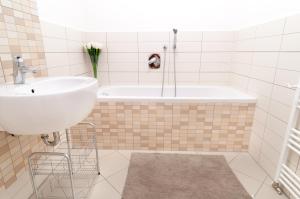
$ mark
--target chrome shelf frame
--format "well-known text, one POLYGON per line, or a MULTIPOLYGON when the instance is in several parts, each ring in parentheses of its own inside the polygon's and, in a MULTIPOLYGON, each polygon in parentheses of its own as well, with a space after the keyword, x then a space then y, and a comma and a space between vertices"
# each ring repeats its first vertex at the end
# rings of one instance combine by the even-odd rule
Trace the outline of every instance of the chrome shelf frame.
POLYGON ((42 199, 64 198, 73 199, 81 199, 88 198, 90 191, 94 184, 94 181, 99 174, 100 176, 99 157, 96 136, 96 129, 94 124, 89 122, 80 122, 75 128, 79 128, 79 130, 70 131, 70 129, 65 129, 65 134, 61 134, 61 142, 53 148, 53 152, 33 152, 28 158, 29 170, 34 192, 31 198, 42 199), (86 126, 84 132, 80 131, 80 126, 84 125, 86 126), (92 133, 87 129, 88 127, 93 128, 92 133))

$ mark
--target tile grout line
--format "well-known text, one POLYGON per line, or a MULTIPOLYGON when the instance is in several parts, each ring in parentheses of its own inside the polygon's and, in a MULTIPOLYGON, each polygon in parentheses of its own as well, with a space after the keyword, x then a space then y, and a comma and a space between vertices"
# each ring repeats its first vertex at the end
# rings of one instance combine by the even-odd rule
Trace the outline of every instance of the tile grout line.
POLYGON ((253 197, 254 199, 263 187, 268 177, 267 175, 264 180, 263 180, 261 184, 258 188, 256 192, 253 194, 253 197))

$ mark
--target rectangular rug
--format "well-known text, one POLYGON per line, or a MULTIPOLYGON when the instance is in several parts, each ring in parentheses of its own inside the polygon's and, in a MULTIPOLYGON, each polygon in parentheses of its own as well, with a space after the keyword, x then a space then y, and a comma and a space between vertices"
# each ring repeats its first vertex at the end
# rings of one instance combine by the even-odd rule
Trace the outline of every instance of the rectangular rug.
POLYGON ((251 199, 252 197, 248 194, 234 174, 223 156, 211 155, 197 155, 175 154, 143 153, 133 153, 131 157, 127 178, 122 197, 122 199, 251 199))

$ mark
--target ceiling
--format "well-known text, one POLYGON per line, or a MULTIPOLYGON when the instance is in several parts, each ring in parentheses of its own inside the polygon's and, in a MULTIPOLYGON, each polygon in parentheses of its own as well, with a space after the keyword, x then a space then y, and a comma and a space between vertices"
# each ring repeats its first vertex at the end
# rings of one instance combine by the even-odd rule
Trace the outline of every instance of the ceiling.
POLYGON ((43 20, 76 28, 91 31, 160 31, 169 30, 174 27, 184 30, 235 30, 295 14, 300 12, 300 0, 150 0, 56 0, 37 0, 40 17, 43 20))

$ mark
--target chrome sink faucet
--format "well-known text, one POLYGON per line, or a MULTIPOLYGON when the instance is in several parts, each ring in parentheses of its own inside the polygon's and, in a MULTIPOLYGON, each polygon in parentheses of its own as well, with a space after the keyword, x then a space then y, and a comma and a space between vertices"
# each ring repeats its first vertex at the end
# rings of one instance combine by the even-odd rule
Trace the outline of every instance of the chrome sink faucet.
POLYGON ((26 73, 31 72, 31 73, 35 73, 38 71, 35 69, 31 69, 24 64, 24 61, 22 57, 20 56, 15 56, 13 71, 13 74, 14 84, 24 84, 26 79, 26 73))

